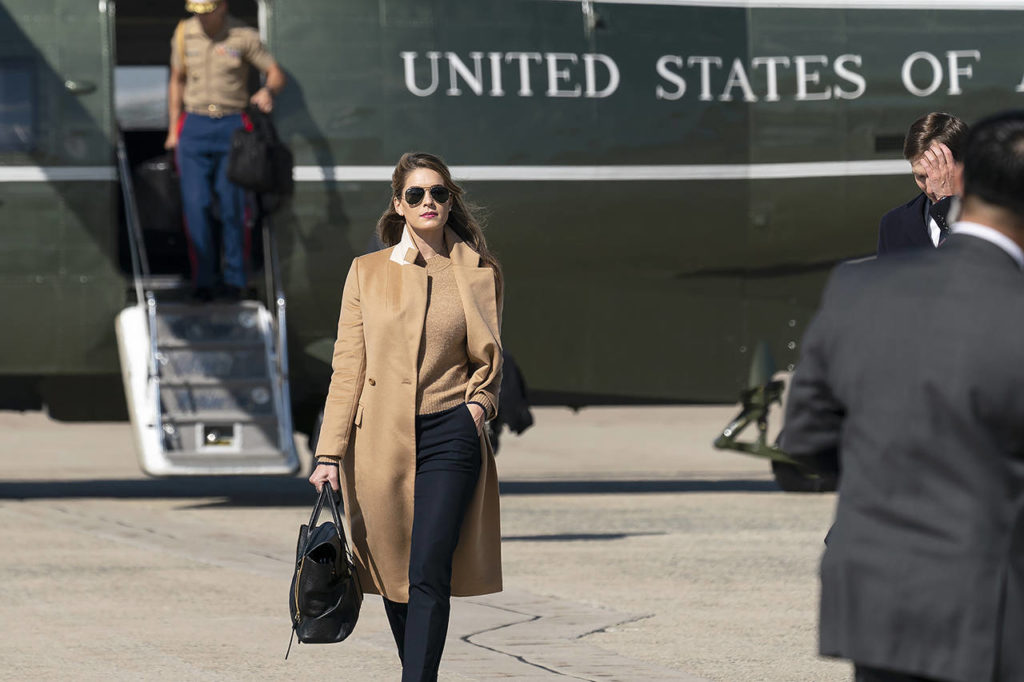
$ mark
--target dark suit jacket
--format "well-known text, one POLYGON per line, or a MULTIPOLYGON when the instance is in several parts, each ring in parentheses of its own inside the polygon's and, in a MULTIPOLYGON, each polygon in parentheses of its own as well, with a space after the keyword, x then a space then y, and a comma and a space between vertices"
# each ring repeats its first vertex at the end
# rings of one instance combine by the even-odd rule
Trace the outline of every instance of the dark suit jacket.
POLYGON ((878 240, 878 255, 880 256, 899 251, 918 248, 934 247, 924 216, 927 196, 922 193, 911 201, 887 212, 880 220, 878 240))
POLYGON ((782 446, 791 455, 815 457, 839 451, 842 471, 835 522, 821 565, 820 652, 866 665, 955 682, 1024 680, 1024 457, 1024 275, 1007 253, 986 241, 966 235, 954 235, 941 247, 837 268, 802 343, 801 358, 792 382, 782 446))

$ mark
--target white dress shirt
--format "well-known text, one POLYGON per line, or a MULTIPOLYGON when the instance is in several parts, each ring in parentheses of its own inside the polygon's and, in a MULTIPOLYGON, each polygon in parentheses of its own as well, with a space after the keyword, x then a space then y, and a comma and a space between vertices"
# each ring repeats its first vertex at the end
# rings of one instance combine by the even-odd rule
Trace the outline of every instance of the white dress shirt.
POLYGON ((938 247, 939 244, 942 237, 941 229, 935 219, 931 217, 930 210, 934 203, 930 199, 926 198, 924 209, 924 218, 933 246, 938 247))

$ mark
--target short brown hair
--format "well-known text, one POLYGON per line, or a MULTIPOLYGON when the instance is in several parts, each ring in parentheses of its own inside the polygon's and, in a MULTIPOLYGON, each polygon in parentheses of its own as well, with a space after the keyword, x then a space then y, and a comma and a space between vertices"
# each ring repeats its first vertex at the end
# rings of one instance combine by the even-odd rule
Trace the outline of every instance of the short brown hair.
POLYGON ((910 127, 905 139, 903 152, 905 160, 912 161, 923 153, 934 143, 943 143, 950 149, 954 159, 958 161, 962 160, 962 150, 968 131, 968 127, 961 119, 946 113, 932 112, 916 120, 910 127))

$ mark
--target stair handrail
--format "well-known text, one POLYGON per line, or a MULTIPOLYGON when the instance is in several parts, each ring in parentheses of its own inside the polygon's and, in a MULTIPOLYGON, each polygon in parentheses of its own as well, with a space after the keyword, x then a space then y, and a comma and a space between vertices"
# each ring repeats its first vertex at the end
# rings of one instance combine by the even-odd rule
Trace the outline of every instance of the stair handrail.
POLYGON ((148 386, 152 393, 151 398, 156 407, 154 416, 157 432, 163 434, 163 421, 160 406, 160 378, 158 354, 156 309, 157 305, 154 293, 144 287, 144 282, 151 275, 136 203, 132 176, 122 131, 118 129, 116 146, 121 188, 128 234, 134 286, 137 304, 146 306, 146 318, 150 351, 147 365, 148 375, 148 386))
POLYGON ((286 299, 280 274, 280 267, 275 234, 270 212, 264 210, 262 198, 257 194, 256 203, 261 222, 264 252, 264 269, 266 280, 267 307, 271 313, 277 337, 277 350, 275 360, 281 396, 280 413, 280 424, 281 446, 290 447, 292 435, 292 421, 290 401, 290 385, 288 359, 286 299))
POLYGON ((164 431, 161 403, 161 382, 158 364, 159 360, 159 355, 157 333, 157 304, 155 296, 152 291, 146 291, 146 298, 147 320, 150 331, 149 336, 149 344, 150 348, 148 365, 149 377, 148 385, 152 392, 151 398, 156 409, 153 416, 155 427, 161 438, 161 443, 165 443, 167 435, 164 431))
POLYGON ((143 282, 150 274, 148 259, 138 215, 138 210, 135 198, 134 187, 125 144, 122 132, 118 127, 116 149, 120 179, 121 191, 128 233, 130 255, 132 264, 133 280, 137 303, 142 304, 145 299, 143 282))

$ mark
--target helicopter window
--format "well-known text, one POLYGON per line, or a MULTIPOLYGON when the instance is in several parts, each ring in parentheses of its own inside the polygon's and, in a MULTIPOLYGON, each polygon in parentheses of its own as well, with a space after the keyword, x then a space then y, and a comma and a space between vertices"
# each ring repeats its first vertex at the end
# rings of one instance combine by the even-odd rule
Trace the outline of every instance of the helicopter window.
POLYGON ((118 66, 115 70, 115 108, 118 121, 122 130, 157 130, 166 131, 168 118, 167 93, 167 84, 169 77, 169 68, 165 66, 118 66))
POLYGON ((31 64, 23 62, 10 62, 0 61, 0 152, 29 152, 35 147, 36 117, 35 76, 31 64))

